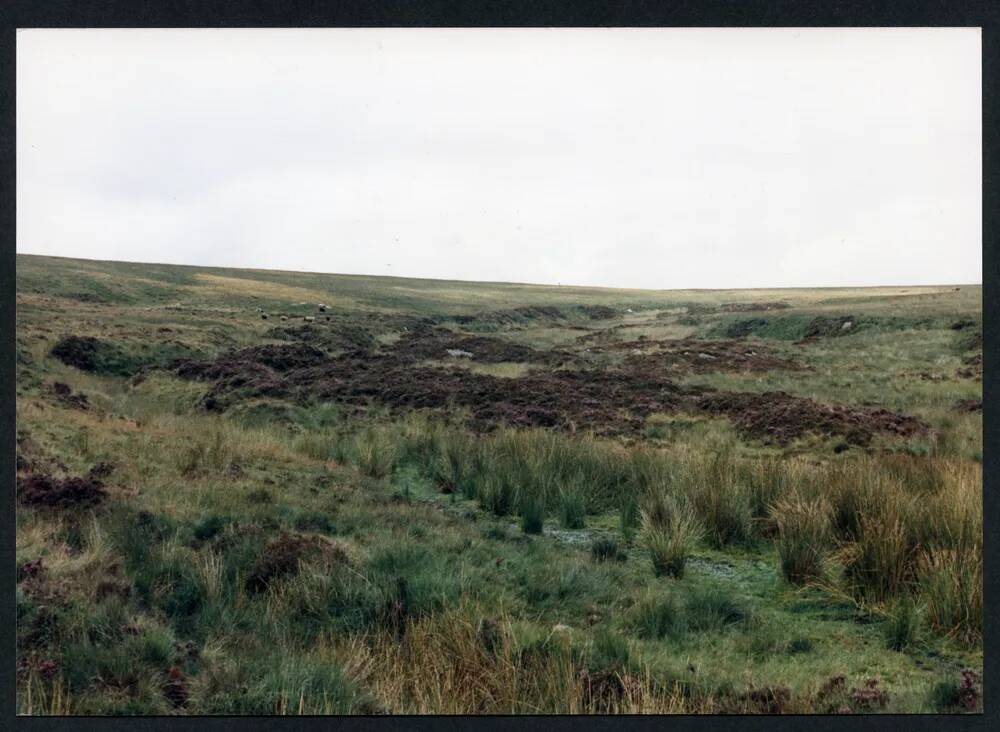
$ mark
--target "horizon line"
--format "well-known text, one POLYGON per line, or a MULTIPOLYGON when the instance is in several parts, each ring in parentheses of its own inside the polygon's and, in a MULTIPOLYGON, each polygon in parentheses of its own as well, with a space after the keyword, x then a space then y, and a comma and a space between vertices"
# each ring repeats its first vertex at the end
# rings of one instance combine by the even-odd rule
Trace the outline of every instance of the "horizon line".
POLYGON ((130 260, 100 259, 87 257, 19 252, 15 250, 15 257, 36 257, 102 263, 178 267, 201 269, 222 269, 342 277, 371 278, 450 283, 513 286, 518 287, 586 289, 640 292, 662 292, 693 291, 708 292, 742 290, 851 290, 907 287, 920 288, 961 287, 982 287, 982 282, 958 282, 931 284, 912 284, 902 283, 867 285, 764 286, 740 287, 692 287, 648 288, 625 287, 610 285, 595 285, 479 280, 358 273, 345 273, 322 271, 238 266, 210 265, 130 260))

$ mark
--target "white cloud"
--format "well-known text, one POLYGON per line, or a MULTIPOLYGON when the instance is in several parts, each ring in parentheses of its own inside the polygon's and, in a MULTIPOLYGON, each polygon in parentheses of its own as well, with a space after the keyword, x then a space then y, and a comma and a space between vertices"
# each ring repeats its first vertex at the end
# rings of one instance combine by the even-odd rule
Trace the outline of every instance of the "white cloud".
POLYGON ((667 288, 951 283, 981 281, 980 41, 976 29, 644 30, 375 30, 34 30, 18 32, 18 251, 80 257, 466 279, 667 288))

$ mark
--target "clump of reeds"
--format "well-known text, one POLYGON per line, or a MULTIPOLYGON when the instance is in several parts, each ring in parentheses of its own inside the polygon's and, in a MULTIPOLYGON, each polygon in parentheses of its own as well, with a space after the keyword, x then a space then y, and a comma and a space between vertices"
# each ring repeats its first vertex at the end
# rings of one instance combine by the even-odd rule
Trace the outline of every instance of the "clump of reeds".
POLYGON ((831 510, 828 502, 822 498, 808 500, 798 495, 781 500, 769 510, 776 527, 777 535, 775 542, 782 573, 788 582, 798 586, 823 577, 824 566, 832 537, 831 510))
POLYGON ((655 576, 683 577, 687 556, 703 535, 702 528, 689 508, 664 492, 653 492, 647 499, 644 507, 641 512, 641 539, 650 554, 655 576))

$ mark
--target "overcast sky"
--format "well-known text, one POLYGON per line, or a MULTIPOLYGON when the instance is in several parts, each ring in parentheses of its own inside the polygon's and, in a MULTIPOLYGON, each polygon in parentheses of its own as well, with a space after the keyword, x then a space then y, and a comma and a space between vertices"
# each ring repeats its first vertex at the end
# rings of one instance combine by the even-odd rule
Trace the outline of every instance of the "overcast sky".
POLYGON ((981 282, 981 82, 979 29, 461 30, 19 30, 17 44, 18 252, 104 259, 439 278, 660 288, 975 283, 981 282))

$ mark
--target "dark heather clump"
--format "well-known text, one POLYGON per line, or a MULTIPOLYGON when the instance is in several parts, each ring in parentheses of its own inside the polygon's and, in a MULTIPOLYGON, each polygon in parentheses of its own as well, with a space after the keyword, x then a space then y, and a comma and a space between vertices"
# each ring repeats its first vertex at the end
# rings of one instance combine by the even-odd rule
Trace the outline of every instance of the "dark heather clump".
POLYGON ((60 460, 38 445, 26 431, 19 430, 16 439, 16 469, 18 474, 36 472, 67 471, 66 465, 60 460))
POLYGON ((852 326, 858 322, 856 316, 846 315, 833 317, 823 316, 818 316, 809 323, 803 335, 803 340, 810 340, 825 337, 832 337, 840 335, 853 330, 852 326))
MULTIPOLYGON (((411 353, 354 351, 326 358, 321 352, 291 345, 253 348, 224 355, 213 361, 184 362, 176 369, 179 376, 213 382, 202 403, 207 410, 222 412, 245 400, 263 397, 306 403, 316 399, 350 405, 359 410, 385 405, 394 411, 467 409, 469 427, 486 432, 500 425, 551 428, 572 432, 589 431, 603 435, 639 434, 647 416, 654 413, 700 412, 728 417, 748 437, 782 444, 810 432, 843 437, 849 444, 868 445, 875 431, 906 436, 926 429, 920 421, 883 410, 822 404, 780 392, 764 393, 723 392, 675 383, 661 363, 636 358, 619 369, 537 369, 515 378, 501 378, 454 366, 423 366, 411 353)), ((747 369, 760 358, 773 367, 794 365, 756 347, 735 349, 725 343, 711 347, 723 362, 723 352, 747 369)), ((712 360, 700 357, 701 350, 682 349, 677 357, 695 363, 712 360)))
POLYGON ((852 689, 851 695, 852 705, 852 711, 865 712, 869 712, 887 707, 890 697, 888 691, 880 686, 880 680, 877 678, 870 678, 865 681, 864 687, 852 689))
POLYGON ((144 369, 169 360, 167 354, 173 349, 180 353, 186 353, 190 351, 182 346, 165 346, 161 344, 154 351, 141 355, 128 351, 116 343, 100 340, 94 337, 69 335, 61 338, 50 351, 51 356, 68 365, 83 371, 112 376, 133 377, 144 369))
POLYGON ((982 412, 982 399, 966 399, 957 401, 954 408, 958 411, 970 413, 973 412, 982 412))
POLYGON ((432 318, 431 322, 441 322, 448 321, 473 327, 506 327, 524 325, 531 322, 544 321, 566 321, 566 316, 557 306, 524 306, 510 309, 483 312, 469 315, 455 315, 432 318))
POLYGON ((325 322, 318 324, 307 324, 296 326, 282 326, 273 328, 265 333, 266 337, 280 340, 304 342, 331 351, 356 350, 373 349, 377 343, 373 335, 367 328, 351 323, 336 322, 331 324, 325 322))
POLYGON ((315 365, 325 360, 327 356, 323 351, 304 343, 255 346, 225 353, 214 360, 190 360, 177 362, 174 367, 178 375, 184 378, 202 380, 211 380, 256 374, 264 374, 274 372, 283 372, 315 365))
POLYGON ((982 353, 978 353, 963 359, 964 367, 957 371, 957 375, 961 378, 973 379, 977 381, 981 381, 983 372, 982 359, 982 353))
POLYGON ((17 567, 16 576, 16 582, 20 583, 26 580, 40 576, 43 570, 43 560, 40 556, 38 559, 27 561, 17 567))
POLYGON ((748 318, 746 319, 738 320, 728 325, 724 331, 724 335, 729 338, 744 338, 768 326, 768 320, 761 318, 748 318))
POLYGON ((728 713, 771 714, 783 714, 791 700, 791 691, 788 687, 780 686, 766 686, 751 689, 738 695, 734 700, 733 709, 728 709, 728 713))
POLYGON ((581 305, 576 307, 577 310, 592 320, 602 320, 611 319, 617 317, 618 313, 615 309, 608 306, 596 305, 581 305))
POLYGON ((17 480, 17 496, 22 505, 57 507, 79 507, 96 505, 104 500, 106 493, 102 484, 99 480, 81 477, 74 477, 63 479, 57 479, 45 474, 33 473, 17 480))
POLYGON ((88 478, 92 480, 99 480, 107 477, 114 471, 115 467, 113 463, 105 461, 101 461, 93 465, 88 473, 88 478))
POLYGON ((51 386, 52 393, 57 401, 61 404, 70 408, 78 409, 86 411, 90 408, 89 399, 85 394, 79 393, 74 394, 71 388, 67 384, 60 382, 54 382, 51 386))
POLYGON ((171 667, 168 672, 167 678, 162 687, 163 696, 175 707, 183 707, 187 705, 189 696, 185 675, 176 667, 171 667))
POLYGON ((876 432, 907 436, 924 432, 928 427, 917 419, 881 409, 822 404, 813 400, 778 391, 765 393, 721 392, 707 395, 698 400, 698 407, 707 413, 728 415, 740 432, 750 437, 782 445, 811 432, 827 436, 842 436, 850 445, 867 446, 876 432))
POLYGON ((59 340, 51 351, 51 355, 67 365, 86 371, 93 371, 98 368, 100 351, 107 345, 93 337, 85 336, 66 336, 59 340))
POLYGON ((621 673, 615 669, 584 669, 579 672, 579 679, 582 690, 582 701, 585 706, 593 708, 601 712, 609 712, 617 708, 625 698, 636 696, 641 684, 639 678, 627 673, 621 673))
POLYGON ((287 371, 294 368, 299 368, 316 364, 324 360, 327 356, 323 351, 307 344, 297 343, 285 345, 266 345, 247 348, 230 353, 231 358, 257 363, 278 371, 287 371))
POLYGON ((958 686, 957 701, 959 706, 968 711, 974 711, 978 708, 981 698, 981 680, 978 673, 971 669, 963 669, 961 672, 961 681, 958 686))
POLYGON ((790 303, 780 302, 760 302, 752 303, 723 303, 719 309, 723 312, 746 312, 769 311, 783 309, 787 309, 791 307, 790 303))
POLYGON ((251 592, 263 592, 276 580, 298 574, 300 561, 323 554, 339 562, 347 562, 347 556, 341 548, 318 536, 283 533, 266 545, 247 577, 245 583, 246 589, 251 592))

